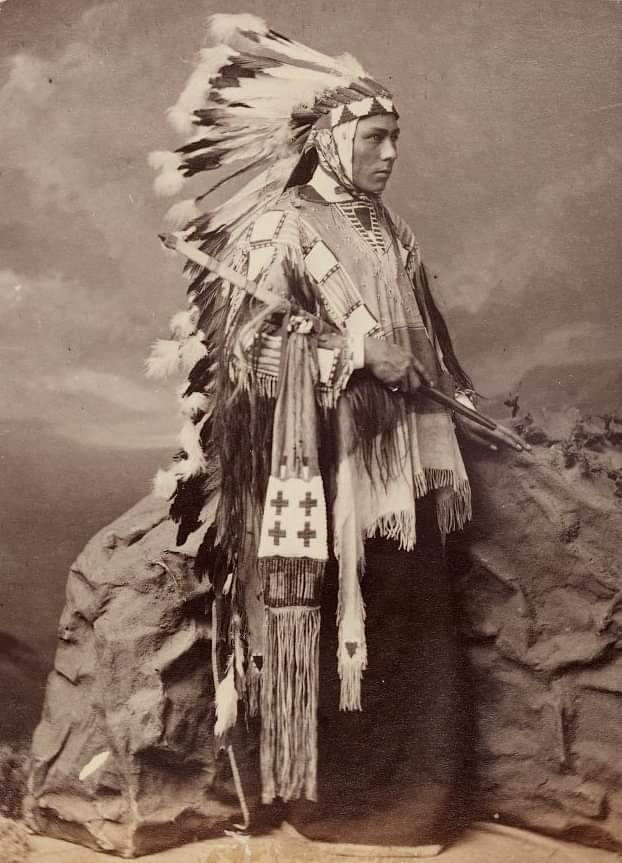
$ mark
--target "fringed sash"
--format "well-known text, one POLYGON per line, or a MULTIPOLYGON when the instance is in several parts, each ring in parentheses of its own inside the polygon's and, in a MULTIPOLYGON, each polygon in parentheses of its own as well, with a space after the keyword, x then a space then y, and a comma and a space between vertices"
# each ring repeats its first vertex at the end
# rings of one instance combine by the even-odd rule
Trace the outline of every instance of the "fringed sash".
POLYGON ((303 795, 312 800, 317 799, 317 710, 319 683, 319 643, 321 592, 327 557, 327 534, 326 507, 317 454, 317 420, 314 389, 318 376, 317 360, 306 336, 291 332, 284 339, 284 348, 274 425, 271 474, 268 484, 259 548, 258 563, 265 607, 263 679, 261 697, 261 746, 262 800, 269 804, 277 795, 286 801, 303 795))

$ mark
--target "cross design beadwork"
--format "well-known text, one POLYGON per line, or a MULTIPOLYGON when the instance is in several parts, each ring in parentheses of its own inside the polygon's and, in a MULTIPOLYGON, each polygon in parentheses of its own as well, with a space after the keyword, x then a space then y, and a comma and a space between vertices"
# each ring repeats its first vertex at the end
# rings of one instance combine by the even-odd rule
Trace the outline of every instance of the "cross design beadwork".
POLYGON ((274 507, 277 511, 276 515, 281 516, 283 508, 289 506, 289 500, 283 498, 283 493, 280 489, 277 493, 276 498, 270 501, 270 505, 274 507))
POLYGON ((304 499, 299 502, 299 507, 305 509, 305 516, 310 517, 312 508, 318 505, 317 499, 313 498, 310 492, 306 492, 304 499))
POLYGON ((317 534, 315 530, 311 529, 310 521, 305 521, 304 530, 297 531, 298 538, 303 539, 304 547, 310 547, 310 540, 316 538, 317 534))
POLYGON ((268 535, 272 537, 274 542, 275 547, 280 545, 280 539, 286 537, 286 531, 281 529, 281 523, 278 519, 275 522, 274 528, 268 530, 268 535))

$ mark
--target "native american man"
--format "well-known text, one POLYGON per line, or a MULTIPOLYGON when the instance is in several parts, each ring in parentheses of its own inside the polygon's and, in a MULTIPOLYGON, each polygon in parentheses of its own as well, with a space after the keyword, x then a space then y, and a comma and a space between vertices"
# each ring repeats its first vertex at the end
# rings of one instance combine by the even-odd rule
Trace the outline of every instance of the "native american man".
POLYGON ((450 395, 471 390, 471 381, 456 359, 445 324, 433 299, 413 232, 381 200, 397 157, 399 124, 392 96, 350 57, 330 58, 271 31, 259 19, 247 16, 214 16, 209 27, 212 40, 170 117, 178 129, 197 133, 174 154, 153 154, 159 191, 176 193, 185 177, 236 162, 262 171, 234 196, 208 213, 202 197, 172 210, 188 222, 179 238, 229 265, 247 288, 191 263, 190 312, 175 317, 176 343, 158 345, 151 363, 152 372, 181 360, 191 369, 182 400, 188 420, 181 438, 182 453, 157 483, 172 500, 171 516, 180 522, 180 544, 194 531, 203 530, 196 566, 213 584, 215 625, 225 647, 217 656, 217 735, 229 734, 243 702, 246 716, 261 715, 260 769, 262 802, 312 800, 306 831, 317 837, 335 836, 334 824, 353 823, 355 840, 407 845, 443 842, 456 815, 465 757, 465 714, 452 590, 443 558, 443 539, 471 518, 470 489, 450 410, 418 392, 422 381, 450 395), (386 812, 400 813, 388 825, 386 812))

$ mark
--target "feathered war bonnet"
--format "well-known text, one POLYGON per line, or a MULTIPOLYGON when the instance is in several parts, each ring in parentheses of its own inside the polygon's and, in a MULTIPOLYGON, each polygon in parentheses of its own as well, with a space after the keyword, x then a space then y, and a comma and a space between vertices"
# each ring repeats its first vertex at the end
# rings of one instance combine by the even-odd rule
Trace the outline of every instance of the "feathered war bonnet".
POLYGON ((227 171, 206 193, 174 205, 169 212, 170 220, 190 231, 186 238, 202 242, 204 251, 220 254, 264 208, 270 207, 288 185, 300 175, 312 149, 322 139, 322 131, 374 114, 397 113, 390 92, 370 77, 356 59, 347 53, 335 58, 318 52, 269 29, 264 21, 254 15, 212 15, 208 22, 208 46, 200 51, 198 62, 176 104, 168 110, 168 118, 177 131, 191 137, 174 152, 153 152, 150 157, 151 166, 160 171, 154 187, 160 195, 180 194, 187 179, 203 171, 227 171), (204 212, 205 197, 225 182, 250 170, 259 171, 252 181, 210 213, 204 212))

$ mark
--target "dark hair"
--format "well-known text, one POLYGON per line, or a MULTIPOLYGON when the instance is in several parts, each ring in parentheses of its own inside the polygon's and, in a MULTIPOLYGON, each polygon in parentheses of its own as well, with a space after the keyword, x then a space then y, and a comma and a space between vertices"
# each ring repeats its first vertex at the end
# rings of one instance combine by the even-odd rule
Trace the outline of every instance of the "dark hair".
POLYGON ((286 189, 296 186, 306 185, 311 179, 319 162, 318 154, 314 146, 303 153, 294 168, 285 186, 286 189))

